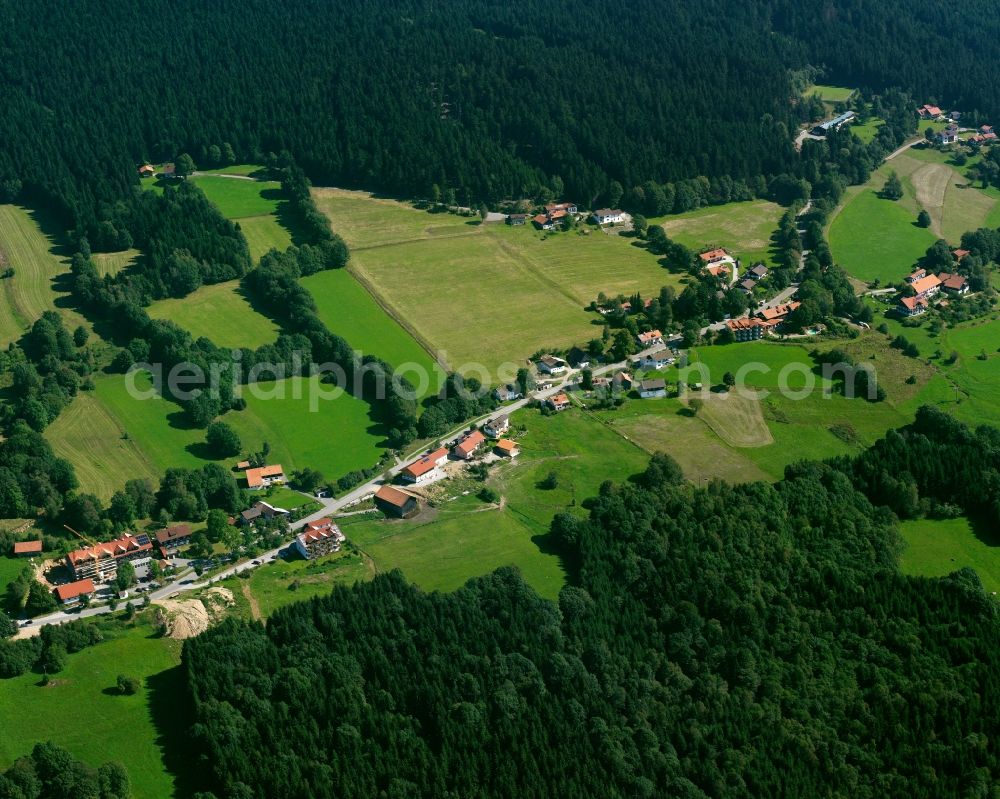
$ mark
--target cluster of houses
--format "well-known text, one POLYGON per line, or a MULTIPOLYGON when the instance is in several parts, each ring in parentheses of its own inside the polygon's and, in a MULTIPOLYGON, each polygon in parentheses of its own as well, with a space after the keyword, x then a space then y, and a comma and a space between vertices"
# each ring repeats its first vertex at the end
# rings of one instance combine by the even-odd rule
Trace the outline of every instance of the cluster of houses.
POLYGON ((736 276, 734 269, 738 273, 739 262, 723 248, 716 248, 698 254, 703 272, 729 282, 732 273, 732 278, 736 276))
MULTIPOLYGON (((931 299, 941 291, 958 296, 967 294, 970 290, 968 279, 959 273, 943 272, 936 275, 927 273, 925 269, 919 268, 907 277, 906 281, 914 292, 911 296, 898 297, 897 308, 903 316, 911 317, 921 315, 929 309, 931 299)), ((969 254, 966 250, 957 249, 952 254, 959 260, 969 254)))
MULTIPOLYGON (((469 431, 450 448, 440 447, 404 467, 398 474, 399 480, 406 484, 418 484, 430 482, 442 476, 442 468, 452 459, 468 462, 491 440, 496 441, 492 450, 501 457, 514 458, 520 453, 516 443, 503 437, 510 429, 509 416, 501 415, 486 422, 482 428, 469 431)), ((397 508, 391 501, 402 499, 390 493, 382 499, 397 508)))
MULTIPOLYGON (((944 145, 959 143, 961 140, 959 136, 961 130, 958 123, 961 118, 961 112, 957 111, 946 112, 936 105, 925 104, 917 109, 917 113, 921 120, 936 121, 948 121, 948 125, 944 128, 934 132, 933 137, 936 143, 944 145)), ((979 145, 991 143, 997 140, 997 135, 994 131, 992 126, 983 124, 973 134, 967 137, 966 142, 979 145)))
MULTIPOLYGON (((543 212, 533 215, 522 213, 507 214, 504 221, 511 226, 521 226, 526 224, 530 221, 535 227, 541 230, 552 230, 563 223, 567 216, 576 216, 580 214, 578 206, 571 202, 546 203, 543 212)), ((627 213, 619 209, 601 208, 591 213, 589 219, 600 226, 627 223, 630 218, 627 213)))

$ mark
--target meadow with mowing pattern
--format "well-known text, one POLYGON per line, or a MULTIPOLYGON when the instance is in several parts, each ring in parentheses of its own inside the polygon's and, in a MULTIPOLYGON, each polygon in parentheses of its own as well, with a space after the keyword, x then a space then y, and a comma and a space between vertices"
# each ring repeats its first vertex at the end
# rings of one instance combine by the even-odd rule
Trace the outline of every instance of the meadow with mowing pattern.
POLYGON ((244 347, 254 349, 275 342, 280 332, 278 326, 268 318, 256 312, 244 294, 239 281, 234 280, 210 285, 204 285, 185 297, 160 300, 146 308, 151 318, 172 321, 189 332, 195 338, 206 337, 218 346, 235 348, 244 347))
POLYGON ((181 642, 156 636, 151 627, 141 622, 133 629, 115 633, 113 638, 69 656, 66 668, 43 685, 39 674, 30 672, 0 683, 0 771, 7 769, 15 759, 28 753, 37 742, 52 741, 94 768, 110 760, 120 761, 128 770, 134 799, 160 799, 174 794, 174 779, 164 762, 163 736, 184 738, 186 722, 181 716, 183 706, 176 701, 177 692, 185 690, 179 666, 181 642), (115 687, 119 673, 140 678, 144 686, 133 696, 120 696, 115 687))
POLYGON ((349 270, 414 337, 453 368, 476 362, 492 371, 501 363, 512 362, 516 368, 537 350, 582 344, 600 334, 599 317, 583 310, 600 292, 653 295, 664 285, 679 286, 680 279, 660 266, 656 257, 621 237, 608 235, 589 227, 569 233, 543 233, 526 226, 489 225, 443 213, 432 213, 362 193, 317 188, 314 199, 353 250, 349 270))
POLYGON ((86 322, 81 316, 65 307, 57 307, 57 300, 64 296, 56 289, 55 280, 69 269, 68 263, 58 251, 58 242, 42 229, 43 218, 37 213, 17 205, 0 205, 0 273, 10 267, 14 269, 13 277, 0 278, 0 346, 4 347, 21 336, 26 329, 47 310, 58 310, 69 329, 86 322))
MULTIPOLYGON (((436 362, 428 353, 400 323, 381 308, 369 293, 346 269, 323 271, 302 279, 302 284, 309 289, 316 301, 320 318, 330 331, 341 336, 365 354, 376 355, 397 368, 409 364, 415 364, 432 378, 438 370, 436 362)), ((433 393, 437 386, 437 381, 428 384, 422 396, 433 393)), ((412 382, 417 382, 411 371, 412 382)))
POLYGON ((745 267, 759 261, 772 263, 771 251, 771 239, 785 210, 776 204, 764 199, 714 206, 708 206, 689 212, 650 219, 650 224, 660 224, 669 237, 694 250, 718 247, 724 247, 743 262, 745 267))
POLYGON ((56 454, 72 463, 83 491, 93 493, 107 503, 115 491, 121 488, 126 479, 147 479, 156 484, 160 475, 154 463, 133 438, 127 437, 125 429, 103 403, 92 392, 80 392, 45 431, 45 436, 52 445, 56 454))
POLYGON ((1000 222, 1000 192, 975 187, 951 162, 951 155, 929 147, 916 146, 898 155, 878 169, 864 186, 850 188, 829 225, 828 235, 834 257, 853 276, 866 282, 878 279, 882 284, 901 281, 936 238, 943 238, 957 246, 963 232, 1000 222), (896 202, 878 197, 891 170, 895 171, 903 186, 903 197, 896 202), (932 220, 929 228, 920 228, 915 223, 919 210, 926 210, 932 220))

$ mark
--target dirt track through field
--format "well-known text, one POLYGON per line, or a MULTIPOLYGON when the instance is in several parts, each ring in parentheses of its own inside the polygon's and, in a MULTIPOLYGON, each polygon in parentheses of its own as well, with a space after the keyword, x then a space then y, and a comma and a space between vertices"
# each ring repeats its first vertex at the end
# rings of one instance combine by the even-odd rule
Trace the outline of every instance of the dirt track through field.
POLYGON ((955 175, 954 169, 942 164, 927 164, 914 172, 911 177, 918 203, 927 211, 931 218, 931 229, 937 236, 942 237, 941 225, 946 192, 949 184, 955 175))
POLYGON ((249 605, 252 618, 255 620, 260 620, 262 616, 258 602, 246 581, 241 584, 241 592, 246 599, 249 605))

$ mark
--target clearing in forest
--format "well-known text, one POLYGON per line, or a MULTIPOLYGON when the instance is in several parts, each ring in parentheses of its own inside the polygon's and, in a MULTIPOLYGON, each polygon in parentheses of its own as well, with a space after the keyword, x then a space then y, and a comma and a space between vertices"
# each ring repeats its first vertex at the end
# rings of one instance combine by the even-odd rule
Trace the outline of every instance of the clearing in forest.
MULTIPOLYGON (((583 344, 601 334, 600 318, 583 310, 599 293, 653 296, 665 285, 679 286, 680 279, 660 266, 657 258, 624 238, 606 235, 586 226, 577 232, 543 233, 526 226, 480 225, 479 220, 432 213, 358 192, 314 189, 315 200, 353 250, 349 270, 406 330, 452 368, 481 363, 490 373, 488 382, 496 382, 496 366, 509 361, 516 370, 535 350, 583 344)), ((325 318, 338 314, 335 297, 314 291, 325 318)), ((362 339, 345 336, 357 346, 377 352, 362 339)))
POLYGON ((159 300, 146 308, 151 318, 170 320, 189 332, 195 338, 204 336, 220 347, 239 347, 254 348, 273 343, 277 338, 280 331, 276 324, 253 309, 244 294, 238 280, 209 285, 205 285, 183 298, 159 300))
POLYGON ((279 182, 250 179, 233 172, 236 177, 219 174, 199 174, 191 179, 218 208, 223 215, 238 224, 248 242, 252 258, 256 261, 270 249, 285 250, 293 241, 288 229, 279 222, 284 201, 281 196, 281 187, 279 182))

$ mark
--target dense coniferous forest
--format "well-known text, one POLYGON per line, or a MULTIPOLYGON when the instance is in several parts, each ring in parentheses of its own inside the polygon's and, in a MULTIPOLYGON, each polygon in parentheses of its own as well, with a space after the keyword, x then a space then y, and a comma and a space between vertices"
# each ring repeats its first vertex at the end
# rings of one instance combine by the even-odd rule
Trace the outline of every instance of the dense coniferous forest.
POLYGON ((970 489, 995 479, 1000 461, 1000 431, 970 431, 940 412, 923 408, 914 423, 852 460, 794 465, 779 484, 689 486, 668 456, 655 456, 644 474, 620 486, 607 482, 588 504, 589 520, 557 515, 549 535, 571 569, 557 606, 537 597, 515 570, 501 570, 450 594, 424 594, 394 573, 314 601, 281 609, 264 626, 230 621, 187 643, 183 659, 197 707, 196 733, 206 777, 202 786, 220 797, 335 797, 824 796, 881 797, 992 796, 1000 773, 1000 753, 993 733, 1000 708, 1000 619, 973 571, 963 570, 943 579, 902 577, 894 565, 900 543, 891 507, 908 515, 941 507, 995 518, 996 508, 970 489))
POLYGON ((797 121, 792 70, 825 66, 827 79, 878 91, 894 84, 917 94, 989 113, 1000 111, 1000 90, 990 76, 996 53, 995 21, 976 2, 942 7, 932 0, 737 3, 732 0, 615 4, 584 3, 560 13, 539 0, 510 4, 472 2, 348 2, 241 0, 149 0, 138 14, 127 0, 87 0, 68 13, 60 2, 21 2, 5 7, 5 43, 0 66, 0 141, 0 192, 61 207, 70 226, 92 227, 135 181, 138 161, 172 159, 186 150, 204 167, 224 153, 256 160, 270 152, 291 151, 312 180, 427 197, 435 186, 464 203, 549 193, 570 196, 583 204, 612 199, 634 186, 706 176, 742 181, 790 171, 796 160, 789 133, 797 121), (947 53, 947 70, 931 66, 947 53))

